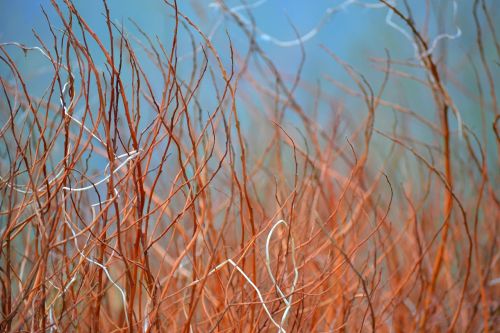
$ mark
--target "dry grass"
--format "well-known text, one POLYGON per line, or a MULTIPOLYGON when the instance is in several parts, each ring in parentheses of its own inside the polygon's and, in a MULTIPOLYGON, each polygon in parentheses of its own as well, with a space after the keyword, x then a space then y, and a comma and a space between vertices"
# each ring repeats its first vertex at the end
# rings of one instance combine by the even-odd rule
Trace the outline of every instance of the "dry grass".
MULTIPOLYGON (((129 331, 157 332, 264 331, 293 332, 418 331, 485 332, 498 330, 500 323, 499 209, 500 115, 496 98, 498 74, 498 43, 486 1, 476 1, 473 10, 479 63, 467 62, 477 73, 476 85, 455 83, 444 61, 435 56, 435 43, 416 27, 410 15, 386 0, 378 4, 388 9, 388 23, 397 18, 413 43, 417 60, 372 59, 384 78, 372 83, 327 48, 323 50, 350 75, 354 84, 327 79, 363 108, 352 114, 339 101, 300 79, 300 70, 292 78, 280 72, 255 41, 256 30, 239 13, 220 2, 219 8, 244 31, 251 47, 246 55, 232 48, 216 49, 209 36, 178 10, 176 3, 165 1, 165 10, 173 14, 174 28, 170 44, 163 43, 136 27, 141 40, 132 38, 110 19, 109 8, 104 4, 108 36, 97 35, 69 0, 61 4, 53 3, 63 34, 46 18, 54 40, 39 40, 39 48, 12 43, 0 44, 0 61, 9 74, 2 76, 1 123, 0 267, 1 331, 98 332, 129 331), (421 106, 434 114, 434 118, 383 97, 388 83, 395 77, 416 82, 433 97, 421 106), (43 96, 31 92, 31 78, 14 59, 18 51, 43 56, 51 68, 51 79, 43 96), (472 129, 462 120, 456 90, 474 100, 483 128, 472 129), (177 52, 179 28, 190 32, 194 49, 188 58, 191 71, 184 75, 177 52), (296 99, 298 92, 310 94, 315 104, 330 105, 328 120, 296 99), (391 130, 374 126, 378 114, 392 112, 397 120, 391 130), (412 137, 408 130, 415 123, 432 134, 425 139, 412 137), (162 76, 161 86, 151 81, 148 68, 152 66, 162 76), (484 54, 496 46, 496 64, 484 54), (210 87, 212 104, 204 100, 206 86, 210 87), (259 123, 259 130, 248 129, 249 120, 259 123), (291 113, 296 123, 286 120, 291 113)), ((309 35, 294 41, 300 46, 309 35)))

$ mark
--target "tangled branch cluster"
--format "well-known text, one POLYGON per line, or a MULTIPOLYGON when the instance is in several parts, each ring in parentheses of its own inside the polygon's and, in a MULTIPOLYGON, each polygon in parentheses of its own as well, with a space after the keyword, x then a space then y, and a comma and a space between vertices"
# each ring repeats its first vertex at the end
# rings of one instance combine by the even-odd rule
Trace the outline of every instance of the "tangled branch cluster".
MULTIPOLYGON (((437 56, 438 41, 460 37, 461 29, 428 39, 405 8, 387 0, 360 5, 387 10, 386 23, 404 34, 415 50, 415 59, 371 58, 383 79, 373 83, 327 48, 323 50, 351 77, 354 87, 325 75, 327 81, 361 106, 360 112, 351 114, 335 96, 301 80, 301 67, 294 76, 283 72, 258 44, 269 41, 280 47, 300 47, 323 28, 330 16, 359 1, 348 1, 328 10, 317 28, 286 42, 262 32, 251 16, 251 5, 230 8, 222 1, 211 4, 247 36, 248 51, 237 50, 229 37, 225 49, 216 48, 212 40, 216 29, 206 34, 172 2, 165 0, 165 10, 172 14, 173 30, 168 42, 148 34, 135 23, 137 38, 113 21, 107 2, 103 1, 107 35, 98 34, 70 0, 52 1, 57 23, 44 11, 53 40, 38 38, 39 46, 30 47, 17 42, 0 43, 2 97, 0 107, 0 273, 1 331, 66 332, 77 331, 208 332, 215 331, 342 332, 361 331, 494 331, 500 324, 499 208, 500 116, 496 98, 500 49, 486 1, 476 0, 473 8, 478 64, 469 57, 464 60, 476 73, 475 87, 454 82, 445 61, 437 56), (432 97, 421 106, 433 112, 435 118, 384 97, 391 80, 412 80, 432 97), (43 94, 36 93, 32 79, 16 59, 20 52, 27 58, 42 56, 51 72, 43 94), (470 128, 464 120, 457 97, 461 93, 473 100, 483 128, 470 128), (192 53, 179 55, 179 36, 182 31, 191 37, 192 53), (410 136, 408 124, 417 124, 431 133, 428 141, 410 136), (375 125, 381 114, 393 114, 395 121, 390 131, 375 125), (312 107, 297 98, 298 92, 311 94, 312 107), (486 49, 495 51, 496 63, 490 60, 486 49)), ((458 5, 453 1, 454 21, 458 5)))

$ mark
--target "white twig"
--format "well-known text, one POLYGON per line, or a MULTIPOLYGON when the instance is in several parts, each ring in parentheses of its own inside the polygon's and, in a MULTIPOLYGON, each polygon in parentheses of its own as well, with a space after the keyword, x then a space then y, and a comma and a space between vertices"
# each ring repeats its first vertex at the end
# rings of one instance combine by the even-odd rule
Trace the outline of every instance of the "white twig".
POLYGON ((500 284, 500 277, 496 277, 498 278, 495 278, 489 281, 488 285, 490 286, 494 286, 500 284))
POLYGON ((52 62, 52 58, 41 48, 37 46, 31 47, 27 46, 17 42, 3 42, 5 43, 0 43, 0 46, 15 46, 22 49, 26 51, 35 50, 39 51, 43 55, 52 62))
POLYGON ((50 303, 49 310, 49 315, 50 331, 53 332, 55 328, 55 330, 59 331, 57 325, 54 321, 53 316, 53 307, 57 299, 63 296, 69 288, 76 280, 76 274, 74 274, 70 281, 67 284, 63 289, 62 291, 55 285, 49 280, 48 282, 55 288, 58 290, 58 293, 50 303))
POLYGON ((274 224, 269 233, 266 240, 266 246, 265 250, 266 254, 266 267, 269 275, 276 289, 286 306, 281 320, 280 327, 281 330, 284 325, 288 315, 291 309, 292 303, 292 299, 295 288, 298 280, 299 274, 296 263, 295 254, 295 243, 293 237, 291 237, 291 244, 292 260, 294 272, 294 279, 290 290, 289 297, 287 298, 277 283, 271 268, 270 263, 271 262, 270 258, 269 247, 271 238, 276 228, 280 225, 284 225, 288 230, 289 226, 284 220, 280 220, 274 224))
MULTIPOLYGON (((271 322, 276 326, 281 333, 286 333, 282 326, 275 321, 271 314, 271 313, 265 303, 265 301, 259 289, 254 283, 236 263, 231 259, 227 259, 219 264, 207 274, 205 278, 219 270, 224 266, 228 264, 232 265, 245 279, 251 286, 255 291, 263 308, 271 322)), ((190 286, 195 284, 201 281, 203 279, 199 279, 192 282, 190 286)))
MULTIPOLYGON (((88 262, 97 266, 101 268, 104 272, 108 278, 111 283, 118 289, 122 297, 123 304, 125 317, 127 324, 129 323, 128 315, 127 312, 127 308, 126 295, 123 289, 114 281, 109 272, 107 268, 102 264, 86 256, 80 249, 78 245, 76 232, 69 221, 69 218, 63 208, 63 216, 64 222, 69 228, 73 236, 74 244, 75 242, 75 247, 79 253, 81 257, 88 261, 88 262)), ((64 195, 63 198, 64 201, 64 195)))
MULTIPOLYGON (((271 237, 277 227, 282 224, 288 228, 287 224, 284 220, 280 220, 275 223, 268 234, 266 242, 266 267, 273 283, 286 306, 280 322, 279 324, 273 317, 259 289, 246 273, 231 259, 228 259, 220 263, 214 268, 211 270, 202 278, 192 281, 186 288, 190 287, 202 281, 228 264, 232 265, 245 279, 251 286, 254 289, 263 308, 271 322, 278 328, 278 332, 282 333, 286 333, 286 331, 283 327, 285 323, 292 306, 292 296, 297 284, 299 274, 296 263, 295 256, 295 244, 293 238, 291 238, 292 261, 294 269, 294 278, 290 292, 290 296, 287 298, 278 285, 270 267, 269 245, 271 237)), ((145 322, 145 328, 147 325, 145 322)))
MULTIPOLYGON (((451 40, 459 38, 461 36, 462 32, 457 22, 457 16, 458 8, 457 1, 453 0, 452 4, 453 8, 453 19, 456 30, 455 34, 450 34, 446 33, 440 34, 434 38, 427 49, 420 52, 418 45, 411 34, 403 28, 395 23, 392 19, 394 14, 394 10, 388 7, 388 12, 386 16, 386 23, 391 27, 400 32, 412 45, 414 49, 414 54, 415 58, 421 62, 423 58, 428 56, 432 54, 437 46, 439 41, 443 39, 449 39, 451 40)), ((458 134, 459 138, 463 138, 463 121, 460 113, 456 106, 454 105, 445 90, 444 94, 444 98, 450 103, 450 107, 456 118, 458 123, 458 134)), ((396 0, 391 4, 396 7, 396 0)))
MULTIPOLYGON (((100 184, 107 181, 111 176, 111 174, 109 174, 104 177, 95 183, 91 185, 83 187, 76 188, 65 186, 61 189, 66 190, 72 192, 78 192, 85 191, 91 189, 100 184)), ((128 155, 128 158, 120 164, 117 168, 112 171, 112 174, 114 174, 120 170, 122 168, 131 160, 137 156, 138 156, 139 152, 134 150, 128 153, 124 154, 125 156, 128 155)))
MULTIPOLYGON (((414 40, 413 36, 407 31, 403 28, 395 23, 392 19, 394 12, 390 7, 386 16, 386 22, 389 26, 398 31, 411 43, 414 49, 414 54, 416 59, 420 60, 425 57, 429 55, 434 51, 437 46, 438 42, 443 39, 448 39, 452 40, 460 37, 462 33, 460 28, 457 23, 457 16, 458 6, 456 0, 453 0, 453 20, 455 25, 456 31, 454 35, 446 33, 440 34, 434 38, 427 49, 420 52, 418 45, 414 40)), ((391 4, 396 7, 396 0, 391 4)))

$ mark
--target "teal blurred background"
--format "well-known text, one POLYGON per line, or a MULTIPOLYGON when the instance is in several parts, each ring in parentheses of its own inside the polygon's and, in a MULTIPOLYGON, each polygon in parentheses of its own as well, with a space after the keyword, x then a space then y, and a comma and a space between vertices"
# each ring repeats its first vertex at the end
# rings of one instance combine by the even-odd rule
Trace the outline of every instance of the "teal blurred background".
MULTIPOLYGON (((366 115, 361 100, 348 95, 330 82, 334 79, 356 90, 356 85, 342 67, 332 59, 325 49, 330 50, 362 74, 377 89, 382 84, 384 63, 372 62, 373 58, 385 59, 388 53, 393 60, 418 62, 411 43, 401 32, 387 24, 388 9, 380 6, 379 1, 344 1, 322 0, 312 1, 280 0, 230 1, 223 2, 244 21, 254 20, 256 41, 282 74, 292 79, 301 68, 301 79, 314 89, 297 89, 295 97, 305 109, 314 106, 314 91, 318 86, 332 98, 318 105, 319 119, 329 119, 332 113, 332 101, 342 103, 353 114, 366 115), (297 35, 305 36, 302 44, 297 42, 297 35)), ((431 42, 441 33, 458 37, 440 39, 432 56, 446 66, 444 79, 466 125, 479 134, 484 131, 484 122, 491 123, 494 114, 485 112, 486 120, 481 118, 481 112, 478 108, 476 81, 487 82, 486 74, 480 70, 476 79, 473 65, 480 66, 480 57, 476 45, 477 30, 472 13, 474 1, 441 0, 396 2, 395 6, 405 12, 410 9, 417 25, 431 42)), ((1 0, 0 5, 0 43, 16 41, 29 46, 40 45, 34 36, 33 30, 49 44, 52 38, 41 8, 46 10, 55 29, 62 29, 62 25, 49 0, 27 0, 11 1, 1 0)), ((108 0, 112 21, 123 29, 131 39, 143 43, 145 39, 134 25, 131 18, 150 36, 168 45, 172 40, 174 23, 173 10, 161 0, 108 0)), ((195 0, 183 0, 177 2, 181 12, 190 18, 210 37, 226 65, 230 64, 228 35, 238 56, 243 57, 249 49, 249 40, 233 18, 223 12, 218 2, 195 0)), ((393 76, 382 98, 408 107, 431 121, 437 121, 436 112, 430 91, 414 80, 393 76)), ((46 86, 46 78, 50 76, 50 66, 40 54, 32 52, 27 55, 20 51, 12 51, 13 55, 22 70, 29 74, 31 89, 42 94, 46 86)), ((107 34, 103 2, 95 0, 73 1, 79 12, 99 36, 106 42, 107 34)), ((180 28, 177 56, 181 59, 180 75, 188 75, 192 66, 191 59, 192 43, 187 30, 180 28)), ((395 115, 390 108, 381 107, 374 126, 383 130, 389 130, 395 121, 395 115)), ((428 128, 416 122, 408 127, 409 135, 431 144, 434 138, 428 128)), ((493 42, 485 36, 485 53, 494 75, 498 76, 498 55, 493 42)), ((161 75, 150 61, 143 64, 153 85, 161 92, 161 75)), ((208 107, 217 105, 210 87, 204 87, 202 91, 203 103, 208 107)), ((498 7, 491 1, 490 13, 494 27, 498 28, 498 7)), ((425 71, 404 67, 405 72, 425 81, 425 71)), ((247 130, 253 126, 250 117, 243 112, 242 120, 247 130)), ((451 125, 456 137, 458 121, 452 116, 451 125)), ((296 122, 297 116, 290 112, 286 120, 292 124, 296 122)), ((487 27, 486 18, 480 13, 478 19, 483 27, 487 27)), ((393 18, 394 22, 408 31, 401 20, 393 18)), ((2 76, 9 77, 3 64, 0 68, 2 76)), ((493 140, 492 133, 484 133, 486 140, 493 140)), ((240 103, 240 111, 250 106, 240 103)), ((488 148, 488 154, 495 154, 494 148, 488 148)), ((202 45, 202 40, 196 36, 197 45, 202 45)), ((267 79, 256 74, 259 81, 267 79)))

